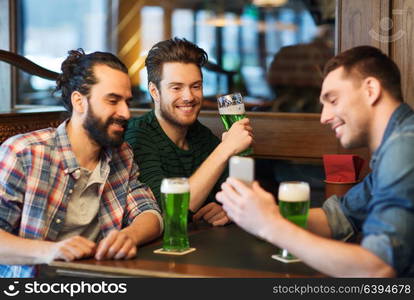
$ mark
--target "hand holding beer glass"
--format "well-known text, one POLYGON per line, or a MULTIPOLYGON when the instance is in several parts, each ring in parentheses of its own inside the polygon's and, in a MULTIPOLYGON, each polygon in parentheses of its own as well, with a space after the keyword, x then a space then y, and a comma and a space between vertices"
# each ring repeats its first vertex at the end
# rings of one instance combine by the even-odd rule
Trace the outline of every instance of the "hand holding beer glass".
MULTIPOLYGON (((240 93, 235 93, 233 94, 225 95, 217 98, 220 117, 227 132, 234 123, 246 117, 245 114, 245 108, 244 104, 243 99, 240 93)), ((252 147, 250 147, 238 154, 240 156, 247 156, 253 153, 252 147)))
MULTIPOLYGON (((297 225, 303 228, 307 228, 307 220, 309 211, 310 201, 310 188, 308 182, 292 181, 280 182, 278 193, 279 207, 280 214, 285 218, 297 225)), ((283 262, 294 262, 301 261, 291 254, 285 249, 282 248, 280 252, 272 256, 275 259, 279 260, 283 262)))
POLYGON ((156 253, 175 252, 183 252, 190 249, 187 231, 187 218, 190 196, 190 186, 187 178, 166 178, 162 180, 161 187, 161 202, 164 225, 163 246, 162 251, 156 253))

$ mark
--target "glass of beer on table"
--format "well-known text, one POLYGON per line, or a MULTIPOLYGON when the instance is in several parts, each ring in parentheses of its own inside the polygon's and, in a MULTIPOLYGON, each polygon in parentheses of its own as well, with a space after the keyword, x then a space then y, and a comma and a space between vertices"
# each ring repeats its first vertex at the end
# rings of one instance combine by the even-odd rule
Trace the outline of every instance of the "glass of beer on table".
MULTIPOLYGON (((307 222, 310 204, 310 187, 307 182, 295 181, 286 181, 280 183, 278 192, 279 210, 281 215, 285 218, 297 225, 303 228, 307 228, 307 222)), ((291 254, 285 249, 281 249, 279 253, 276 254, 274 258, 280 260, 284 262, 291 262, 300 261, 296 257, 291 254)))
MULTIPOLYGON (((225 130, 229 130, 232 125, 236 122, 246 117, 245 114, 245 108, 244 104, 243 99, 240 93, 235 93, 226 95, 217 98, 218 104, 219 113, 224 126, 225 130)), ((240 156, 247 156, 253 154, 252 146, 238 154, 240 156)))
POLYGON ((164 225, 163 246, 163 251, 168 251, 181 252, 189 249, 189 243, 187 231, 187 219, 190 196, 190 186, 187 178, 163 178, 161 185, 161 202, 164 225))

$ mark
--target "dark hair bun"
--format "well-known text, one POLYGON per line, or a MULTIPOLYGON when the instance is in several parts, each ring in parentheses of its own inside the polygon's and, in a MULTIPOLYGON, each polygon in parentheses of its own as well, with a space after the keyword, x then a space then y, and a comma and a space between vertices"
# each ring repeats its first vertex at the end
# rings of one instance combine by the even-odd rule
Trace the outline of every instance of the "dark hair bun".
MULTIPOLYGON (((68 56, 61 65, 61 72, 56 80, 56 84, 55 93, 60 90, 62 94, 62 99, 66 99, 70 96, 71 90, 71 86, 70 82, 74 75, 75 68, 79 65, 79 61, 85 54, 84 49, 80 48, 76 50, 72 50, 68 51, 68 56)), ((63 105, 64 105, 66 109, 71 110, 71 104, 69 107, 67 101, 63 101, 63 105)))
POLYGON ((77 91, 83 95, 89 97, 90 89, 97 81, 93 69, 94 65, 99 64, 105 65, 128 74, 128 70, 125 66, 117 57, 110 53, 102 52, 97 52, 86 54, 83 49, 79 48, 79 49, 68 51, 68 57, 63 62, 61 66, 61 72, 56 81, 56 88, 54 93, 61 92, 60 97, 65 108, 70 112, 72 112, 71 94, 75 91, 77 91))
POLYGON ((61 66, 61 73, 58 77, 57 81, 56 82, 58 87, 60 87, 72 77, 74 72, 74 68, 79 65, 79 59, 85 55, 85 53, 83 49, 80 48, 76 50, 71 50, 68 52, 68 56, 63 62, 61 66))

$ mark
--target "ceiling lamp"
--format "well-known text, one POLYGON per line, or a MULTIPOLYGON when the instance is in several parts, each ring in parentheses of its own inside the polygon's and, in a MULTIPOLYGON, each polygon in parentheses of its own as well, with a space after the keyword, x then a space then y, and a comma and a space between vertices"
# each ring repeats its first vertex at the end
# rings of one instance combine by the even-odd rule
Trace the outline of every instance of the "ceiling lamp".
POLYGON ((241 25, 241 22, 239 18, 233 19, 226 18, 223 14, 219 14, 218 16, 211 17, 206 19, 203 23, 204 24, 210 25, 218 27, 235 26, 241 25))
POLYGON ((277 7, 282 6, 288 2, 287 0, 253 0, 253 3, 254 5, 264 7, 262 6, 269 7, 277 7))

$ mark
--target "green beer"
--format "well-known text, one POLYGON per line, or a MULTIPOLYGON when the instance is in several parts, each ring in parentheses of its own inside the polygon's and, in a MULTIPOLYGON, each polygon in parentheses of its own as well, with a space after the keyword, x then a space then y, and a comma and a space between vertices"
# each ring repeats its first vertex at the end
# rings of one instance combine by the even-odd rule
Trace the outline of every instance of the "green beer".
MULTIPOLYGON (((232 125, 236 122, 246 117, 245 114, 245 109, 242 97, 240 93, 233 94, 222 96, 217 99, 218 101, 219 113, 224 126, 226 130, 229 130, 232 125)), ((252 154, 253 152, 252 148, 250 147, 245 150, 238 154, 238 155, 242 156, 246 156, 252 154)))
POLYGON ((187 178, 168 178, 163 180, 161 186, 161 202, 164 225, 163 246, 163 250, 168 251, 186 251, 189 247, 189 242, 187 232, 187 218, 190 196, 189 184, 187 178))
POLYGON ((233 123, 234 123, 246 117, 244 116, 246 115, 234 115, 228 114, 230 115, 221 114, 220 116, 224 126, 226 130, 229 130, 233 123))
MULTIPOLYGON (((289 182, 284 182, 280 183, 278 192, 279 208, 280 214, 285 218, 297 225, 303 228, 307 228, 307 221, 309 212, 310 202, 310 188, 308 183, 304 182, 294 181, 289 182)), ((281 257, 285 259, 290 260, 296 259, 293 255, 289 254, 287 250, 283 249, 280 254, 281 257)))
POLYGON ((290 221, 303 228, 306 228, 307 224, 307 220, 309 209, 309 207, 310 201, 306 201, 294 202, 279 200, 279 209, 282 216, 290 221))

